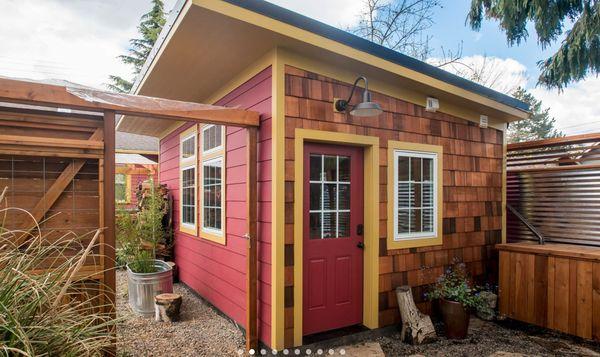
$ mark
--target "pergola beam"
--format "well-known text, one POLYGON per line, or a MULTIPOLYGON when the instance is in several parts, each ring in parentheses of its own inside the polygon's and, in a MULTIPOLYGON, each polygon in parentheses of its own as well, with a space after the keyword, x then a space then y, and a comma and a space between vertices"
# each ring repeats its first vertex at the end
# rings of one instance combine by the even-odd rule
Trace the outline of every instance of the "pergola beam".
POLYGON ((4 78, 0 78, 0 101, 40 105, 89 111, 103 112, 108 110, 113 111, 117 114, 182 121, 248 127, 259 127, 259 113, 236 108, 231 108, 179 101, 160 98, 107 92, 90 89, 73 88, 4 78))

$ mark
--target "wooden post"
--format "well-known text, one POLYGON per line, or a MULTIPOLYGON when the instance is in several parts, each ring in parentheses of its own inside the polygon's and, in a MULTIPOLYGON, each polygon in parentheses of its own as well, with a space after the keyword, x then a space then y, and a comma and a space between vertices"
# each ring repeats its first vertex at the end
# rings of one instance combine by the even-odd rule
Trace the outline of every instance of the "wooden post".
POLYGON ((257 250, 257 212, 258 208, 257 199, 258 186, 257 181, 257 128, 252 127, 247 129, 247 180, 246 184, 247 220, 247 237, 248 241, 247 252, 247 265, 246 269, 247 273, 246 296, 246 350, 254 349, 256 351, 258 347, 258 342, 257 295, 257 263, 258 259, 257 250))
MULTIPOLYGON (((115 265, 115 112, 108 110, 104 112, 104 142, 103 193, 104 202, 102 203, 105 228, 103 232, 104 236, 103 242, 104 254, 104 283, 106 287, 104 292, 106 299, 107 308, 114 318, 116 318, 115 307, 115 302, 116 274, 114 269, 115 265)), ((116 356, 116 344, 108 353, 116 356)))

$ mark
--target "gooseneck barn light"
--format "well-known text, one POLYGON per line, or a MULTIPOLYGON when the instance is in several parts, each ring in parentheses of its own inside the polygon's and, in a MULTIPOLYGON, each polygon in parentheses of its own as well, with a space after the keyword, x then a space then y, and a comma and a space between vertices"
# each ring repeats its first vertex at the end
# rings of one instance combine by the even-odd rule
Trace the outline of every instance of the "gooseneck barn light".
POLYGON ((336 111, 340 112, 344 112, 350 107, 349 102, 350 102, 357 87, 358 81, 363 80, 365 84, 362 101, 356 105, 351 108, 350 114, 354 116, 363 117, 368 117, 377 116, 384 112, 383 111, 378 103, 372 102, 371 98, 371 94, 368 89, 368 81, 366 77, 360 75, 355 81, 348 99, 349 100, 337 99, 334 104, 336 111))

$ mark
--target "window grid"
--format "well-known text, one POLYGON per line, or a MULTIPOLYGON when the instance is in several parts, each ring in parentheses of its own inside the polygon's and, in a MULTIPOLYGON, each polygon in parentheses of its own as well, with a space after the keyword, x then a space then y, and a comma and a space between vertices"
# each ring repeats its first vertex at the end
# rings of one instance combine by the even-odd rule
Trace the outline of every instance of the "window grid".
POLYGON ((196 221, 196 199, 195 195, 196 183, 196 177, 195 166, 188 167, 182 168, 182 203, 181 201, 182 211, 181 213, 182 217, 182 224, 190 226, 194 226, 196 221))
POLYGON ((197 193, 198 195, 197 187, 198 173, 197 168, 198 146, 198 137, 197 126, 194 125, 184 132, 180 134, 180 151, 179 155, 180 175, 180 230, 188 234, 197 234, 197 205, 197 193))
POLYGON ((203 154, 206 154, 218 151, 222 149, 222 136, 223 126, 219 125, 208 125, 203 127, 202 132, 202 142, 203 154))
POLYGON ((202 204, 203 220, 203 229, 214 232, 220 233, 222 229, 222 209, 223 201, 222 197, 223 191, 223 161, 221 157, 219 158, 203 161, 203 200, 202 204), (214 202, 207 202, 207 192, 209 197, 212 197, 210 193, 214 193, 215 198, 214 202), (211 211, 213 214, 214 222, 209 221, 211 211), (206 168, 210 168, 208 170, 208 176, 206 168), (217 178, 217 168, 219 169, 217 178))
POLYGON ((396 201, 394 206, 395 216, 395 231, 396 239, 425 238, 436 234, 436 207, 437 195, 436 191, 437 169, 437 154, 428 153, 406 152, 396 151, 394 161, 395 165, 394 172, 396 191, 394 198, 396 201), (400 180, 398 176, 399 164, 399 159, 403 157, 408 159, 408 180, 400 180), (402 226, 399 218, 401 212, 406 212, 408 228, 408 232, 401 231, 402 226), (419 160, 420 163, 419 168, 419 180, 413 180, 413 160, 419 160), (429 179, 426 180, 424 174, 424 164, 425 160, 431 160, 429 163, 429 179), (413 192, 417 187, 421 187, 418 193, 420 199, 419 206, 415 206, 415 198, 413 192), (413 226, 413 216, 416 220, 415 212, 419 212, 419 229, 413 226), (428 217, 423 213, 426 209, 428 212, 428 217), (403 195, 403 186, 406 191, 403 195), (425 197, 427 204, 423 201, 425 197), (427 191, 428 198, 425 191, 427 191))
POLYGON ((320 239, 329 238, 340 238, 339 229, 340 224, 339 217, 339 213, 350 213, 350 209, 339 209, 340 197, 340 184, 350 186, 350 181, 339 181, 340 164, 339 166, 340 156, 336 155, 336 181, 330 181, 326 180, 325 163, 325 157, 331 157, 331 155, 317 155, 321 157, 320 180, 309 180, 309 184, 320 184, 320 191, 321 195, 320 200, 321 201, 319 210, 313 210, 309 209, 309 213, 315 213, 320 214, 321 232, 320 239), (325 209, 325 184, 335 184, 335 209, 325 209), (335 237, 325 237, 325 214, 335 214, 335 237))

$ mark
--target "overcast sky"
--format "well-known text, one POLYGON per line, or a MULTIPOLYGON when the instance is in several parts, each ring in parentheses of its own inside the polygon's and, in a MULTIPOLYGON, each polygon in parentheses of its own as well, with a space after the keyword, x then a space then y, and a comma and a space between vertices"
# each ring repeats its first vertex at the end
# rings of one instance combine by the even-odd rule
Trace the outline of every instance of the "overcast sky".
MULTIPOLYGON (((0 76, 40 79, 62 79, 97 87, 103 87, 109 74, 131 77, 131 69, 119 62, 117 56, 126 52, 129 39, 137 36, 136 29, 140 16, 149 9, 150 0, 0 0, 0 76)), ((600 78, 592 77, 571 86, 562 93, 535 88, 536 79, 539 73, 535 62, 550 55, 557 45, 543 52, 537 45, 535 37, 517 47, 508 47, 504 35, 493 22, 486 22, 480 32, 474 32, 465 25, 465 18, 471 0, 442 0, 443 7, 435 11, 435 23, 429 33, 433 38, 431 42, 434 49, 455 48, 462 40, 464 60, 477 62, 485 55, 493 57, 495 65, 506 69, 506 86, 518 83, 529 89, 551 109, 551 113, 557 118, 558 127, 570 135, 600 130, 600 78)), ((329 24, 340 27, 352 26, 356 21, 362 0, 272 0, 272 2, 329 24)), ((165 8, 170 9, 176 0, 165 0, 165 8)))

